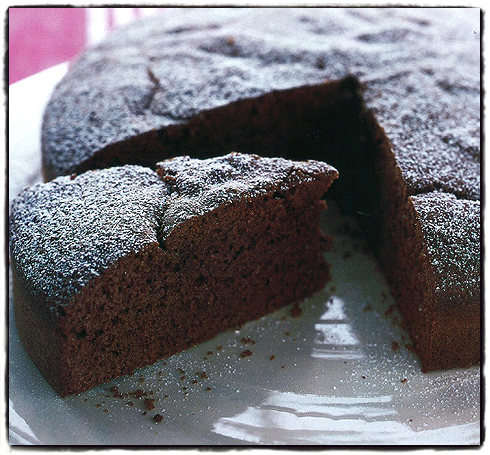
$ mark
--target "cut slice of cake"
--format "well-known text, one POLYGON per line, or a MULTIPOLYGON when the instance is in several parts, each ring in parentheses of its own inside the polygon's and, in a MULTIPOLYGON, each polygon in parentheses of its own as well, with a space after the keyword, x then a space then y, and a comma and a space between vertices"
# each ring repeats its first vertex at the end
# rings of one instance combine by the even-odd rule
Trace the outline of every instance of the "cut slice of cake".
POLYGON ((237 327, 283 306, 301 300, 322 288, 330 274, 323 254, 330 244, 319 228, 319 217, 325 206, 323 197, 338 172, 330 166, 317 161, 299 162, 239 154, 230 154, 219 158, 200 160, 182 157, 158 164, 158 173, 143 167, 130 165, 88 172, 78 176, 58 178, 49 183, 37 185, 21 193, 13 203, 10 224, 10 244, 14 285, 15 317, 20 337, 37 367, 60 395, 75 394, 207 340, 224 330, 237 327))

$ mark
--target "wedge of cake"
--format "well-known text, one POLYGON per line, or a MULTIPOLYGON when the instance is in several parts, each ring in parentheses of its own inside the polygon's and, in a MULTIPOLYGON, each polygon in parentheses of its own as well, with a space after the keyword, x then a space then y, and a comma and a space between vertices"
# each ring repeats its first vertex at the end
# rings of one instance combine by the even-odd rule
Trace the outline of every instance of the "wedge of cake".
POLYGON ((337 174, 335 168, 320 162, 293 162, 283 159, 265 159, 254 155, 230 154, 220 158, 199 160, 182 157, 158 164, 158 172, 138 166, 127 166, 87 172, 77 177, 63 177, 24 190, 13 203, 10 224, 10 244, 14 285, 15 317, 22 342, 40 371, 61 396, 75 394, 168 356, 292 303, 301 300, 322 288, 330 275, 323 254, 330 244, 319 228, 319 217, 325 206, 323 197, 337 174))

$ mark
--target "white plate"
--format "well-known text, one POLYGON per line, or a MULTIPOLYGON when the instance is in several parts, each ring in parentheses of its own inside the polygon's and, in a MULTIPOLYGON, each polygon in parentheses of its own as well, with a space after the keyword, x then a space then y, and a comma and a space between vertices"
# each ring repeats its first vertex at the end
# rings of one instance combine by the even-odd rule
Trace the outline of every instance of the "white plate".
MULTIPOLYGON (((335 237, 332 251, 328 254, 333 279, 324 290, 302 304, 300 317, 292 317, 289 307, 244 326, 240 331, 223 333, 213 340, 139 371, 132 376, 118 379, 83 394, 62 399, 56 395, 31 362, 18 339, 10 297, 9 326, 9 429, 11 444, 86 445, 167 445, 252 444, 399 445, 480 444, 480 368, 421 374, 417 357, 405 346, 411 342, 398 324, 400 320, 384 278, 362 241, 348 234, 344 224, 352 222, 338 216, 332 206, 324 225, 335 237), (155 408, 147 411, 144 399, 153 399, 155 408), (117 386, 123 398, 114 397, 109 388, 117 386), (159 424, 152 420, 156 413, 164 417, 159 424), (247 357, 240 356, 247 349, 253 354, 247 357)), ((40 127, 43 108, 54 85, 66 71, 67 65, 60 65, 9 87, 9 121, 9 199, 13 198, 22 187, 40 180, 40 127)))

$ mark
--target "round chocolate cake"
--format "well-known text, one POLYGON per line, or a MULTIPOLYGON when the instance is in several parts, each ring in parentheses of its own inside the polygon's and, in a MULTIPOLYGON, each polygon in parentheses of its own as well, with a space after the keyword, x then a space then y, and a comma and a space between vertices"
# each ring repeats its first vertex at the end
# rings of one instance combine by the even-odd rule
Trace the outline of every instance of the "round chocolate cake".
MULTIPOLYGON (((81 174, 87 170, 124 165, 140 165, 156 169, 172 194, 193 187, 194 177, 174 182, 174 174, 190 166, 199 173, 198 160, 237 151, 297 160, 313 159, 325 161, 338 168, 341 176, 329 192, 343 210, 356 215, 388 278, 425 371, 475 365, 480 359, 480 10, 469 8, 294 8, 208 9, 172 9, 168 14, 134 23, 83 54, 56 88, 46 109, 42 134, 43 168, 47 181, 61 175, 81 174), (191 157, 157 168, 156 162, 184 154, 191 157)), ((43 293, 44 283, 18 272, 21 288, 43 293)), ((190 204, 159 226, 159 233, 194 210, 200 207, 190 204)), ((13 259, 29 249, 28 241, 11 248, 13 259)), ((17 217, 11 232, 14 237, 27 215, 17 217)))

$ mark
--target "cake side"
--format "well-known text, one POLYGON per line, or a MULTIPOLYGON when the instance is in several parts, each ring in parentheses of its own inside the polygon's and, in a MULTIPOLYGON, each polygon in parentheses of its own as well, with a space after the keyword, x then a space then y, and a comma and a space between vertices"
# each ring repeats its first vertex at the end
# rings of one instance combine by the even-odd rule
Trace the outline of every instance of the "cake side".
MULTIPOLYGON (((76 290, 55 306, 51 297, 58 295, 56 281, 47 279, 42 288, 20 266, 24 261, 16 259, 37 240, 24 237, 21 245, 17 245, 17 231, 27 231, 13 209, 12 242, 16 321, 21 338, 36 365, 61 396, 77 393, 170 355, 210 338, 224 330, 239 326, 285 305, 302 300, 321 288, 328 279, 328 267, 323 255, 330 242, 319 230, 319 216, 325 205, 322 198, 337 174, 336 170, 322 163, 294 163, 282 159, 270 164, 267 159, 234 154, 221 158, 213 167, 213 159, 202 165, 203 173, 199 178, 199 160, 180 167, 172 162, 163 180, 155 173, 159 183, 157 192, 164 200, 142 197, 126 208, 143 219, 134 218, 135 237, 153 212, 160 210, 156 225, 152 224, 152 241, 140 243, 139 247, 107 262, 96 274, 90 275, 90 269, 78 269, 83 275, 83 285, 67 287, 76 290), (165 212, 188 214, 181 217, 166 230, 165 212), (238 177, 260 171, 255 180, 238 177), (204 207, 198 214, 189 208, 204 207), (178 190, 181 181, 188 191, 178 190), (171 174, 174 183, 165 182, 171 174)), ((68 178, 59 178, 36 188, 34 193, 47 192, 54 202, 48 209, 43 198, 27 198, 33 203, 25 209, 37 214, 39 227, 61 223, 67 231, 73 223, 85 252, 90 253, 91 247, 85 240, 101 228, 116 242, 120 218, 107 219, 103 226, 80 225, 75 212, 68 218, 62 209, 72 207, 72 199, 65 199, 66 187, 74 183, 68 178)), ((100 202, 84 212, 87 218, 105 213, 109 206, 127 203, 119 178, 103 179, 108 172, 113 176, 127 175, 132 166, 92 172, 85 176, 83 190, 100 202), (107 179, 105 189, 96 184, 107 179)), ((61 246, 48 235, 39 244, 46 250, 69 248, 71 243, 61 246)), ((133 185, 142 194, 145 189, 135 171, 133 185)))
POLYGON ((380 127, 375 125, 377 132, 374 138, 376 153, 376 172, 379 183, 379 204, 376 208, 378 215, 375 223, 386 228, 377 230, 375 246, 384 272, 391 286, 403 317, 403 322, 410 334, 424 371, 429 371, 471 366, 480 362, 480 202, 458 198, 453 194, 437 191, 425 194, 410 195, 410 189, 398 165, 390 143, 380 127))
POLYGON ((13 201, 9 221, 10 236, 9 241, 13 283, 15 320, 21 340, 38 368, 56 390, 62 390, 63 366, 60 361, 65 339, 60 330, 59 324, 76 295, 95 278, 99 277, 105 270, 120 259, 148 245, 158 244, 158 216, 168 195, 168 189, 153 171, 137 166, 127 166, 101 171, 92 171, 79 176, 61 177, 49 183, 35 185, 26 189, 13 201))
POLYGON ((461 200, 452 195, 436 193, 410 197, 417 216, 417 224, 425 240, 427 259, 433 274, 435 307, 433 313, 429 340, 421 340, 421 334, 412 331, 412 337, 420 355, 425 371, 445 369, 456 366, 465 367, 480 363, 481 316, 480 285, 480 201, 461 200))
MULTIPOLYGON (((274 90, 257 97, 239 99, 221 106, 203 110, 191 118, 112 140, 105 132, 100 136, 107 140, 98 148, 91 142, 92 148, 81 157, 76 148, 74 153, 66 154, 67 147, 73 145, 62 143, 59 152, 47 152, 43 154, 43 172, 47 180, 63 174, 80 173, 90 169, 97 169, 128 164, 137 164, 154 168, 156 162, 175 156, 188 155, 200 159, 224 155, 232 151, 271 157, 278 156, 294 160, 321 159, 328 155, 335 164, 342 158, 343 152, 356 137, 355 132, 363 106, 361 84, 354 77, 346 77, 339 81, 325 81, 312 85, 304 85, 283 90, 274 90)), ((62 134, 62 129, 56 128, 56 135, 62 134)), ((46 111, 46 117, 50 115, 49 107, 46 111)), ((98 123, 90 131, 98 129, 98 123)))

